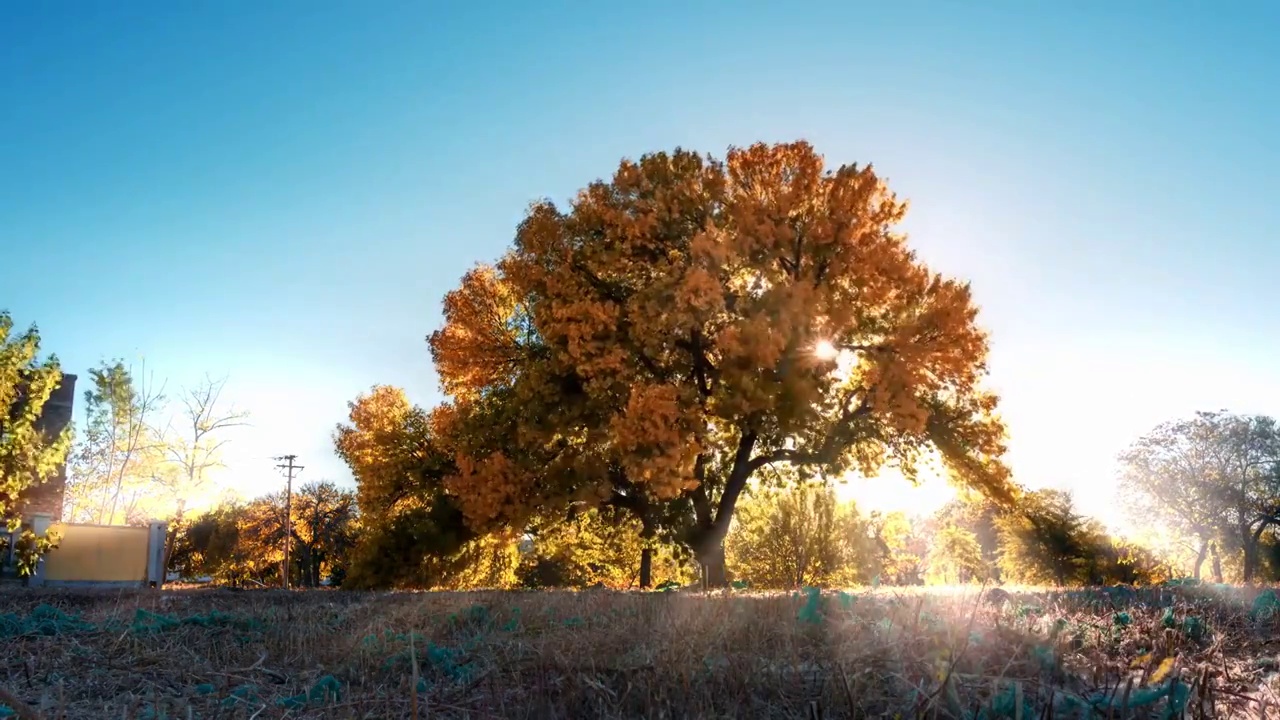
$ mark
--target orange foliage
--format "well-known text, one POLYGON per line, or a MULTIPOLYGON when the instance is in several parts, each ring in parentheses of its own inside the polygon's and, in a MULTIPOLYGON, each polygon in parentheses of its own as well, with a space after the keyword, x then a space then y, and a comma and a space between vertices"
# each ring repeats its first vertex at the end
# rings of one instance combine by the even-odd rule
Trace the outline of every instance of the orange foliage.
POLYGON ((692 425, 701 417, 695 410, 691 419, 689 408, 681 403, 677 388, 669 385, 650 384, 633 386, 623 411, 612 418, 609 435, 612 449, 621 459, 622 466, 631 480, 649 488, 658 499, 671 499, 696 486, 692 478, 694 464, 701 449, 692 425))
POLYGON ((524 314, 512 287, 502 282, 492 267, 482 266, 468 272, 459 288, 446 294, 444 301, 445 314, 452 321, 432 338, 438 368, 444 389, 448 394, 460 398, 469 398, 481 389, 510 382, 520 368, 523 352, 521 341, 525 331, 524 314))
POLYGON ((378 519, 415 505, 430 494, 427 486, 433 481, 429 468, 436 468, 439 474, 447 473, 449 457, 436 450, 427 429, 427 416, 410 403, 401 389, 389 386, 377 386, 349 404, 349 425, 339 425, 334 437, 336 450, 352 470, 358 486, 358 505, 365 516, 378 519))
POLYGON ((472 520, 485 524, 570 493, 607 497, 621 486, 662 501, 686 493, 708 507, 708 487, 719 496, 711 527, 721 539, 741 486, 755 469, 775 461, 814 466, 831 475, 854 468, 871 474, 892 457, 910 473, 925 450, 936 448, 960 481, 1002 496, 1009 492, 1002 425, 995 415, 996 399, 981 389, 988 346, 967 284, 935 273, 916 258, 895 228, 907 210, 868 165, 825 170, 823 160, 806 142, 732 149, 723 161, 682 150, 623 161, 611 181, 591 183, 564 212, 548 201, 532 205, 510 252, 494 266, 472 270, 445 300, 445 326, 429 339, 438 370, 456 416, 491 413, 495 397, 515 408, 499 423, 450 435, 461 471, 450 487, 472 520), (841 349, 836 359, 814 351, 821 342, 841 349))

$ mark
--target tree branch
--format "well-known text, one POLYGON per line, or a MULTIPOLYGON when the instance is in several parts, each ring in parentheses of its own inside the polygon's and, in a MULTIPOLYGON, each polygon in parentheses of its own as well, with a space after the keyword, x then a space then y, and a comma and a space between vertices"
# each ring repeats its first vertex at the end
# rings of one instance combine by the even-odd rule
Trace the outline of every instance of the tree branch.
POLYGON ((751 472, 770 464, 784 461, 796 466, 809 465, 818 465, 834 463, 849 444, 848 433, 854 421, 870 413, 869 396, 864 395, 861 402, 855 407, 847 402, 839 417, 828 430, 821 446, 817 450, 807 451, 781 448, 752 458, 749 462, 751 472))

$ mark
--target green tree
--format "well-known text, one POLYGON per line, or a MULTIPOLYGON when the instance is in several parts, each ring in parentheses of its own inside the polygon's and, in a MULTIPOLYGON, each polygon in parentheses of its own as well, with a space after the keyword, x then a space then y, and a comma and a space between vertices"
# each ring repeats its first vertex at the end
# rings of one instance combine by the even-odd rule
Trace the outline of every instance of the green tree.
POLYGON ((162 444, 150 421, 164 400, 162 390, 153 390, 153 383, 137 383, 131 369, 118 360, 89 370, 92 386, 84 391, 85 419, 84 430, 73 453, 68 483, 66 515, 75 520, 108 524, 128 521, 137 503, 147 495, 159 474, 164 460, 162 444))
POLYGON ((988 579, 988 567, 984 561, 981 546, 975 533, 964 528, 948 524, 941 527, 935 532, 931 540, 927 560, 927 579, 931 582, 941 584, 959 584, 984 580, 988 579))
POLYGON ((1018 510, 1002 516, 998 522, 1001 545, 1000 569, 1004 579, 1020 584, 1049 584, 1064 586, 1084 581, 1094 545, 1086 519, 1077 513, 1070 494, 1060 490, 1047 489, 1024 493, 1018 510))
POLYGON ((255 569, 265 564, 251 557, 246 544, 241 542, 241 526, 246 524, 248 509, 244 504, 227 502, 181 523, 179 533, 175 542, 169 568, 185 578, 208 576, 220 582, 237 585, 250 577, 255 569))
POLYGON ((896 511, 888 513, 872 513, 870 519, 872 537, 878 550, 875 578, 878 582, 889 585, 920 585, 923 581, 924 565, 928 550, 927 538, 916 529, 916 524, 905 512, 896 511))
POLYGON ((349 556, 356 542, 357 514, 355 492, 340 488, 330 481, 304 484, 294 496, 292 502, 293 514, 292 531, 294 542, 290 557, 295 566, 294 572, 302 577, 299 586, 318 587, 325 576, 341 581, 349 570, 349 556))
MULTIPOLYGON (((526 587, 588 587, 597 585, 622 589, 640 584, 642 548, 645 543, 642 524, 635 517, 620 509, 606 506, 598 508, 586 508, 566 518, 554 520, 532 530, 526 552, 519 571, 520 584, 526 587)), ((650 556, 650 580, 683 582, 689 579, 679 556, 671 545, 654 544, 650 556)))
MULTIPOLYGON (((29 492, 54 477, 66 459, 72 436, 70 427, 51 437, 41 422, 44 405, 63 379, 56 356, 39 360, 40 340, 38 329, 33 325, 24 333, 14 334, 12 317, 6 312, 0 312, 0 409, 7 410, 0 413, 0 520, 10 533, 20 529, 23 507, 29 492)), ((27 575, 33 570, 35 558, 50 547, 50 538, 36 536, 27 529, 19 538, 20 547, 30 549, 19 562, 27 575)))
POLYGON ((961 491, 956 498, 944 505, 934 516, 934 521, 939 527, 954 526, 972 533, 980 548, 984 576, 996 581, 1000 580, 999 564, 999 534, 996 521, 1007 509, 978 493, 961 491))
POLYGON ((866 523, 852 503, 840 504, 832 487, 813 483, 798 483, 782 488, 759 487, 743 501, 726 542, 726 551, 736 577, 758 588, 845 587, 872 580, 875 561, 875 549, 866 523))
POLYGON ((440 538, 447 534, 426 509, 416 508, 397 515, 389 522, 375 525, 364 520, 343 586, 352 589, 379 589, 390 588, 444 590, 500 589, 514 587, 518 584, 517 573, 521 560, 518 536, 498 532, 472 537, 464 542, 440 544, 440 538))
POLYGON ((1091 549, 1085 565, 1087 583, 1091 585, 1108 585, 1120 583, 1134 585, 1158 583, 1172 576, 1165 570, 1165 564, 1149 549, 1139 544, 1119 538, 1109 536, 1097 521, 1090 521, 1088 528, 1091 541, 1091 549))

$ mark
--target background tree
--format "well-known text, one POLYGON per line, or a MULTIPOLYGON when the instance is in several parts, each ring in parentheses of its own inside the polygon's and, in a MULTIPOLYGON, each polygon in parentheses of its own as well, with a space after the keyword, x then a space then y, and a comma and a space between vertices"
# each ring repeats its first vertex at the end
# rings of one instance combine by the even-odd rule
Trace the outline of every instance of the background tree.
POLYGON ((293 497, 293 544, 290 557, 301 580, 297 585, 304 587, 319 587, 325 577, 342 581, 349 569, 349 555, 356 542, 356 521, 357 513, 355 493, 340 488, 331 482, 324 481, 304 484, 293 497))
POLYGON ((1018 510, 1002 516, 998 522, 1001 549, 1000 568, 1004 580, 1021 584, 1065 586, 1079 582, 1085 577, 1093 545, 1085 519, 1077 513, 1070 494, 1059 490, 1045 489, 1023 494, 1018 510))
POLYGON ((1167 565, 1148 548, 1136 543, 1107 535, 1099 523, 1092 521, 1087 526, 1090 534, 1091 550, 1085 563, 1087 583, 1091 585, 1108 585, 1120 583, 1134 585, 1157 584, 1174 577, 1167 571, 1167 565))
MULTIPOLYGON (((247 581, 263 585, 279 584, 281 578, 285 525, 285 501, 283 491, 256 498, 246 503, 225 502, 179 524, 169 568, 185 578, 208 576, 222 583, 241 584, 247 581)), ((290 577, 296 587, 317 587, 327 577, 335 584, 341 584, 349 568, 349 557, 357 529, 357 516, 353 493, 328 482, 317 482, 301 486, 294 495, 290 577)))
POLYGON ((1192 574, 1199 579, 1206 556, 1212 555, 1215 581, 1222 581, 1218 545, 1235 546, 1242 555, 1242 577, 1248 583, 1257 568, 1259 545, 1264 535, 1280 522, 1280 433, 1273 418, 1262 416, 1243 416, 1222 412, 1198 412, 1195 417, 1163 423, 1129 447, 1122 456, 1121 483, 1138 523, 1164 522, 1192 540, 1196 553, 1192 574))
POLYGON ((979 575, 996 581, 1000 581, 999 564, 999 534, 996 521, 1009 508, 1002 508, 994 502, 978 493, 969 491, 961 491, 956 498, 945 504, 935 515, 935 521, 938 527, 953 526, 972 533, 979 546, 983 568, 979 575))
POLYGON ((875 566, 875 548, 866 523, 852 503, 840 504, 832 487, 813 483, 800 483, 784 488, 759 488, 743 501, 726 542, 726 550, 736 577, 758 588, 845 587, 872 580, 875 566))
POLYGON ((473 526, 521 527, 529 515, 589 495, 607 503, 618 493, 649 502, 687 501, 692 510, 688 541, 716 585, 724 582, 723 544, 740 495, 759 470, 778 463, 835 476, 855 467, 868 476, 890 461, 911 476, 921 458, 936 451, 958 481, 1009 499, 1003 428, 994 417, 996 398, 981 389, 987 346, 967 285, 935 274, 917 260, 895 228, 906 210, 869 167, 845 166, 831 172, 807 143, 732 149, 724 162, 681 150, 623 162, 611 181, 590 184, 564 213, 548 201, 535 205, 519 228, 513 250, 495 266, 472 272, 445 301, 446 326, 431 337, 432 352, 455 418, 491 414, 495 401, 552 411, 514 415, 519 448, 495 442, 458 443, 458 471, 445 482, 473 526))
POLYGON ((254 498, 242 506, 239 518, 235 557, 239 568, 248 578, 261 585, 278 586, 283 584, 286 504, 283 490, 254 498))
POLYGON ((896 511, 888 513, 872 513, 870 519, 871 533, 879 553, 874 582, 890 585, 920 585, 923 581, 924 565, 928 550, 928 539, 916 529, 916 522, 904 512, 896 511))
POLYGON ((162 446, 150 422, 163 401, 162 388, 155 390, 150 382, 137 386, 131 370, 120 361, 102 364, 88 372, 93 386, 85 390, 85 425, 72 456, 64 515, 77 521, 110 524, 126 520, 146 489, 163 470, 159 467, 163 461, 162 446))
MULTIPOLYGON (((40 421, 45 403, 62 381, 62 374, 56 357, 39 360, 40 340, 38 329, 33 325, 23 334, 14 334, 11 316, 6 312, 0 312, 0 520, 9 533, 21 528, 21 514, 27 494, 56 475, 60 466, 66 459, 71 442, 71 428, 67 428, 55 437, 44 431, 40 421)), ((48 548, 50 540, 47 536, 37 537, 28 530, 21 535, 19 542, 37 555, 48 548)), ((35 557, 20 558, 24 568, 33 569, 35 557)))
POLYGON ((988 580, 988 566, 984 560, 981 546, 975 533, 953 524, 945 524, 938 527, 931 538, 927 561, 927 579, 931 582, 942 584, 958 584, 988 580))
MULTIPOLYGON (((599 585, 621 589, 637 586, 640 582, 643 536, 641 523, 633 516, 617 508, 603 507, 576 512, 572 517, 551 522, 539 528, 532 535, 519 570, 519 583, 526 587, 587 587, 599 585)), ((679 559, 667 546, 656 550, 650 557, 650 572, 660 581, 684 582, 688 579, 679 559)))
POLYGON ((224 503, 181 523, 181 532, 175 542, 170 568, 184 578, 210 577, 220 582, 237 585, 247 579, 255 568, 267 564, 260 559, 256 561, 249 556, 248 547, 240 543, 240 529, 247 519, 247 508, 239 503, 224 503))
POLYGON ((181 409, 177 418, 161 434, 163 452, 175 471, 160 476, 162 489, 172 497, 174 508, 171 518, 171 528, 166 544, 166 558, 171 557, 179 528, 182 523, 189 498, 205 485, 207 471, 221 466, 221 451, 229 440, 225 435, 227 430, 245 425, 248 413, 222 406, 221 395, 226 383, 226 379, 215 380, 207 376, 201 383, 183 390, 179 399, 181 409))
POLYGON ((379 385, 349 404, 349 424, 338 426, 334 439, 337 452, 350 467, 357 483, 357 504, 361 511, 363 532, 359 533, 348 582, 357 587, 419 586, 440 588, 456 581, 465 585, 492 581, 500 585, 514 583, 514 571, 519 559, 515 540, 510 533, 481 537, 466 524, 452 497, 445 493, 444 479, 456 470, 453 455, 440 447, 429 415, 409 402, 401 389, 379 385))

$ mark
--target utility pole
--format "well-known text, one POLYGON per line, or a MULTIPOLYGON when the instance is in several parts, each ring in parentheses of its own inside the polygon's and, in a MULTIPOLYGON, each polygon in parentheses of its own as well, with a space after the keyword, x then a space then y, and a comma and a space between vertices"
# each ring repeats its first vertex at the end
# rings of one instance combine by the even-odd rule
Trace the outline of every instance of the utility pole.
POLYGON ((284 562, 282 576, 284 589, 289 590, 289 560, 291 541, 291 505, 292 483, 295 471, 301 471, 305 466, 295 465, 297 456, 289 454, 274 459, 286 462, 275 466, 286 471, 287 483, 286 496, 284 544, 283 552, 284 562))

